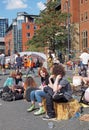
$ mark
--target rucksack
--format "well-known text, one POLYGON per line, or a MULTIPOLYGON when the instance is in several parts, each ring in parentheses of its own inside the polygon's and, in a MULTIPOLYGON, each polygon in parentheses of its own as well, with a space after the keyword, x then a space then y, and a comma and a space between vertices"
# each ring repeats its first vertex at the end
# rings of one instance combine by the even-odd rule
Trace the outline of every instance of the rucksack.
POLYGON ((5 93, 2 93, 2 100, 7 101, 13 101, 15 98, 14 94, 10 92, 11 93, 7 92, 3 92, 5 93))
POLYGON ((7 101, 12 101, 19 100, 23 99, 23 94, 16 93, 10 92, 6 92, 2 93, 2 100, 7 101))

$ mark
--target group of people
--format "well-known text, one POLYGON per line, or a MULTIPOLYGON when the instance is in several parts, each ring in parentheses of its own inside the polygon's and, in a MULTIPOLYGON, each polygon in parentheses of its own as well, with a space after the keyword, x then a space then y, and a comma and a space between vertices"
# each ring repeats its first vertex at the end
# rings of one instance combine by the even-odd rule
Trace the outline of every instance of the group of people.
MULTIPOLYGON (((16 99, 21 99, 25 98, 30 104, 29 109, 28 107, 27 112, 31 112, 35 110, 34 115, 36 115, 37 116, 45 113, 44 107, 42 101, 44 99, 46 99, 46 107, 47 113, 45 117, 43 117, 43 120, 47 120, 52 119, 56 117, 56 112, 55 114, 54 106, 53 102, 58 102, 56 103, 65 102, 63 103, 70 101, 72 98, 72 91, 71 86, 69 82, 65 76, 66 72, 64 67, 60 62, 56 62, 51 64, 48 70, 44 66, 40 66, 38 70, 38 74, 40 78, 40 86, 36 83, 35 78, 34 78, 31 76, 27 76, 23 82, 21 70, 19 71, 13 70, 10 74, 10 75, 6 80, 3 86, 3 93, 11 91, 13 93, 17 96, 16 99), (35 103, 37 102, 39 106, 39 110, 37 110, 36 111, 36 107, 35 103)), ((88 54, 85 49, 82 55, 81 53, 80 59, 81 57, 81 64, 79 74, 79 78, 86 84, 89 80, 89 75, 88 71, 89 65, 89 54, 88 54), (83 70, 85 75, 83 77, 82 73, 83 74, 82 70, 83 70)), ((84 97, 87 102, 89 102, 89 89, 86 90, 85 97, 84 97)), ((20 56, 19 54, 18 54, 16 61, 20 61, 18 60, 20 56)), ((32 60, 30 56, 30 60, 32 60)), ((18 69, 20 69, 19 67, 18 65, 18 69)))
POLYGON ((30 93, 29 97, 30 96, 31 103, 30 107, 26 110, 29 112, 33 111, 34 110, 35 110, 35 102, 37 101, 39 105, 39 110, 35 111, 34 113, 35 116, 40 115, 45 113, 44 108, 42 103, 42 99, 44 98, 46 99, 46 103, 47 115, 42 119, 47 120, 55 118, 56 116, 53 104, 54 100, 56 102, 68 102, 72 97, 72 92, 70 84, 65 77, 65 70, 63 66, 61 65, 63 64, 55 63, 55 64, 54 63, 50 69, 50 76, 46 68, 42 67, 38 70, 38 73, 41 78, 41 85, 38 87, 34 88, 34 90, 30 92, 30 93))
POLYGON ((27 56, 29 55, 24 55, 23 57, 19 55, 21 54, 17 53, 16 52, 15 59, 15 67, 16 71, 20 71, 21 72, 22 67, 26 68, 24 69, 27 70, 27 75, 31 70, 34 74, 34 68, 33 70, 34 66, 34 62, 33 59, 31 55, 27 56))
POLYGON ((41 85, 39 87, 35 87, 34 90, 31 91, 29 97, 30 95, 31 104, 29 108, 26 110, 29 112, 33 111, 34 110, 35 110, 35 102, 37 101, 39 106, 39 110, 35 111, 34 113, 35 116, 40 115, 45 113, 45 111, 42 103, 42 99, 44 98, 46 99, 46 103, 47 115, 44 117, 42 118, 45 120, 51 119, 52 117, 52 119, 56 117, 54 108, 53 104, 54 100, 56 102, 68 102, 72 97, 72 92, 70 84, 66 79, 65 76, 65 70, 63 66, 61 65, 63 64, 55 63, 55 65, 54 63, 50 69, 50 76, 46 68, 43 67, 39 68, 38 73, 41 78, 41 85), (59 95, 56 94, 59 93, 59 95))
POLYGON ((56 102, 68 102, 72 97, 72 92, 70 83, 69 83, 65 77, 65 69, 62 64, 58 63, 54 63, 51 67, 50 69, 50 73, 45 67, 41 66, 38 70, 38 75, 40 76, 40 80, 41 82, 40 86, 38 86, 34 78, 30 76, 26 77, 24 81, 23 81, 22 77, 22 73, 21 72, 17 72, 13 70, 10 74, 10 75, 6 80, 3 86, 3 93, 11 91, 15 93, 18 93, 19 95, 18 97, 21 99, 21 97, 20 95, 23 95, 23 99, 24 97, 27 101, 31 101, 29 103, 31 104, 27 110, 27 112, 30 112, 36 109, 35 104, 35 102, 38 102, 39 108, 39 110, 35 111, 34 114, 35 115, 37 116, 38 115, 44 114, 45 112, 42 102, 43 98, 47 99, 46 100, 46 103, 47 115, 42 119, 46 120, 55 118, 56 116, 53 104, 54 100, 56 102))
POLYGON ((89 81, 89 54, 87 48, 84 48, 82 53, 81 54, 79 58, 80 58, 80 62, 78 74, 76 77, 76 74, 73 78, 74 84, 75 86, 78 85, 76 86, 81 85, 83 86, 81 87, 86 86, 82 101, 85 102, 89 103, 89 89, 88 85, 89 81))

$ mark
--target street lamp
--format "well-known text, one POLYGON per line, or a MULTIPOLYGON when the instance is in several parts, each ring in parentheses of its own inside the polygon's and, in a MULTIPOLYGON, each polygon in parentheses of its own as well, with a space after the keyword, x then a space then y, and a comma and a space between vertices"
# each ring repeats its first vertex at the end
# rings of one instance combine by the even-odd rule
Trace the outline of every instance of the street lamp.
POLYGON ((68 20, 67 18, 68 24, 68 58, 69 60, 70 48, 70 0, 67 0, 66 3, 67 3, 68 13, 67 11, 68 15, 68 20))

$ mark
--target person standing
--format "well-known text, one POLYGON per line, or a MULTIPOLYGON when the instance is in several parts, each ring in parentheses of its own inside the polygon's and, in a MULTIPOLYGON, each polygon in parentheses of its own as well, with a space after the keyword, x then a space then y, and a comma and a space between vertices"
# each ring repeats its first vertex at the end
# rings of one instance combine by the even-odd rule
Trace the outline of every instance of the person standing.
POLYGON ((87 70, 88 66, 89 54, 87 49, 85 48, 84 47, 83 51, 80 56, 81 63, 79 73, 80 76, 87 77, 87 70))
POLYGON ((6 72, 5 67, 5 55, 6 54, 2 53, 1 52, 0 59, 1 64, 2 74, 5 75, 5 70, 6 72))
POLYGON ((18 54, 18 55, 16 59, 16 70, 17 72, 21 72, 21 71, 23 60, 19 53, 18 54))
POLYGON ((34 62, 32 56, 30 56, 32 55, 28 56, 28 68, 26 74, 26 76, 28 76, 30 72, 34 72, 32 73, 35 74, 34 67, 34 62))

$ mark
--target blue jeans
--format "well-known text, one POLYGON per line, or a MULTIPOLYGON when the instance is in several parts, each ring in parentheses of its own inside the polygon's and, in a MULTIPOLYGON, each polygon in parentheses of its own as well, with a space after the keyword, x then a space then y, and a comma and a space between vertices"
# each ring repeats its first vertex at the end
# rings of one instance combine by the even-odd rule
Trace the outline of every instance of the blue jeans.
POLYGON ((30 93, 30 97, 31 101, 35 101, 35 99, 36 99, 38 103, 42 103, 42 97, 45 97, 46 93, 44 91, 40 90, 35 90, 30 93))

